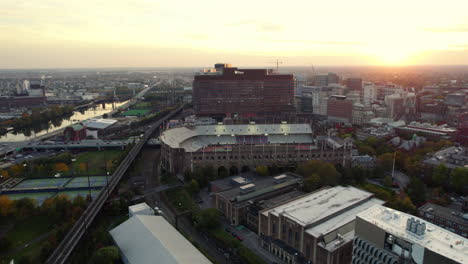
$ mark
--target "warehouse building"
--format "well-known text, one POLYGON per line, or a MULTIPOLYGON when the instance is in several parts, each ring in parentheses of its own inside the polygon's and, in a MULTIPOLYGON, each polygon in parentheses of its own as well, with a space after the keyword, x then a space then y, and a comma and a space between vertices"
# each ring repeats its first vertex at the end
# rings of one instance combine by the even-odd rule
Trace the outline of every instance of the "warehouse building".
POLYGON ((148 215, 142 214, 136 214, 126 221, 110 231, 113 240, 120 250, 123 263, 128 264, 154 263, 175 264, 190 264, 194 263, 201 264, 207 264, 211 263, 207 258, 168 222, 161 216, 148 215))

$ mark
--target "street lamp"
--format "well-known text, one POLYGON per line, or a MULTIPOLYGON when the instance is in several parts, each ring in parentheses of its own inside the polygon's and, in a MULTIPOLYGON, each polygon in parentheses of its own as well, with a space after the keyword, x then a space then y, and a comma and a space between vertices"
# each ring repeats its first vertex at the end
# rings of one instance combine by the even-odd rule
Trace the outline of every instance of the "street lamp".
POLYGON ((109 189, 109 184, 108 177, 110 172, 108 170, 106 173, 106 186, 108 197, 110 196, 109 189))

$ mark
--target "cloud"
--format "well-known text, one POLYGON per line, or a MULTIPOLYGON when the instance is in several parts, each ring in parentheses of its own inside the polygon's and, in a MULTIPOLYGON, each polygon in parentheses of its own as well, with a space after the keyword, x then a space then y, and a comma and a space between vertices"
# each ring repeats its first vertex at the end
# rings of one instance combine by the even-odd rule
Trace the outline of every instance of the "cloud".
POLYGON ((360 45, 363 43, 356 41, 331 41, 313 40, 274 40, 272 41, 279 42, 298 43, 306 44, 323 45, 360 45))
POLYGON ((468 23, 464 23, 464 24, 457 25, 452 27, 438 28, 426 28, 423 30, 429 32, 433 32, 452 33, 461 33, 468 32, 468 23))
POLYGON ((251 26, 255 27, 257 31, 262 32, 276 32, 284 30, 282 25, 269 22, 253 20, 254 19, 250 19, 248 20, 243 20, 236 22, 225 24, 225 26, 230 27, 234 27, 251 26))

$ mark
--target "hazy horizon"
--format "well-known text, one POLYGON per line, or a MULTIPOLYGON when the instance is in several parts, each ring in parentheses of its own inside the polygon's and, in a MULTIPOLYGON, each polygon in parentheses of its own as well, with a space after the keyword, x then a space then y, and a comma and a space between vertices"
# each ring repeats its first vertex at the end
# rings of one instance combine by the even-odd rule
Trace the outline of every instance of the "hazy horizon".
POLYGON ((276 59, 283 61, 283 66, 385 66, 426 65, 468 65, 468 1, 463 0, 431 1, 416 0, 412 1, 399 0, 384 2, 368 0, 346 1, 342 0, 320 1, 297 0, 279 4, 269 1, 248 1, 224 2, 207 0, 202 2, 184 1, 115 0, 111 2, 100 0, 63 3, 55 0, 45 0, 40 2, 22 1, 5 2, 0 13, 0 69, 96 68, 161 67, 196 67, 221 62, 228 62, 241 67, 273 67, 276 59))

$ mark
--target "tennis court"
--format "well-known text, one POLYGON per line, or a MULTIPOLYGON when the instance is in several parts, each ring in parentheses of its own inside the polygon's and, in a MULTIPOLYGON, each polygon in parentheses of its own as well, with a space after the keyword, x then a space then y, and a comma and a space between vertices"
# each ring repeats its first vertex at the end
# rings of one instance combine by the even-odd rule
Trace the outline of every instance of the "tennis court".
POLYGON ((22 181, 11 189, 29 189, 36 188, 53 187, 57 187, 57 188, 62 186, 71 178, 43 178, 39 179, 26 179, 22 181))
MULTIPOLYGON (((73 179, 64 187, 67 188, 71 188, 88 187, 88 177, 77 177, 73 179)), ((101 187, 106 185, 106 176, 90 176, 89 179, 89 186, 94 187, 101 187)), ((109 181, 110 179, 111 175, 110 177, 109 175, 109 181)))

